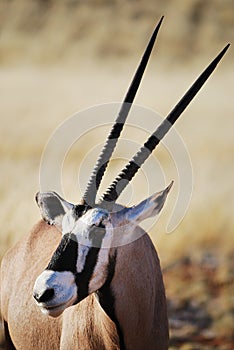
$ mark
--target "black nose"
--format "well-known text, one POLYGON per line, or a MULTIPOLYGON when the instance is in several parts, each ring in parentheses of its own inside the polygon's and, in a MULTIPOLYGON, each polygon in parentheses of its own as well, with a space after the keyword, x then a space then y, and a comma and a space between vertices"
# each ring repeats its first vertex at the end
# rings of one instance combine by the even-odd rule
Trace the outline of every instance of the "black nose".
POLYGON ((38 302, 46 302, 53 298, 54 294, 54 289, 48 289, 46 290, 41 294, 37 293, 34 293, 33 295, 34 299, 38 302))

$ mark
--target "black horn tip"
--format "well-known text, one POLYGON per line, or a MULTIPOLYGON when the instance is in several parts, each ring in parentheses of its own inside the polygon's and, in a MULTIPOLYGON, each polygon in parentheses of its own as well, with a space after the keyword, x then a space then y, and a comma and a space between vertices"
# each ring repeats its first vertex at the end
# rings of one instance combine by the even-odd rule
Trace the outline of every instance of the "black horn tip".
POLYGON ((217 56, 215 60, 216 60, 216 63, 218 63, 222 58, 230 46, 230 44, 229 42, 217 56))
POLYGON ((231 43, 229 43, 227 44, 226 45, 223 50, 225 50, 225 53, 231 45, 231 43))
POLYGON ((219 54, 223 56, 226 52, 230 46, 232 44, 228 43, 221 52, 221 53, 219 54))
POLYGON ((174 181, 173 179, 165 190, 168 194, 169 192, 172 187, 174 183, 174 181))
POLYGON ((163 21, 164 17, 165 16, 162 16, 156 26, 153 33, 153 38, 155 35, 155 38, 163 21))
POLYGON ((159 23, 161 23, 164 19, 164 17, 166 16, 162 15, 160 20, 159 23))

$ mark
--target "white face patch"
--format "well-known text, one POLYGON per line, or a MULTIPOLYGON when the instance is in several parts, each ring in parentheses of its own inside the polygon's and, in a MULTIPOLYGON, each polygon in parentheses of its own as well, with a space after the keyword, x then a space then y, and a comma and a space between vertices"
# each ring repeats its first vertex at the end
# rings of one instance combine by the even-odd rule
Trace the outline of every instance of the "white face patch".
POLYGON ((93 272, 89 284, 89 294, 101 287, 105 281, 107 273, 107 268, 109 261, 109 248, 111 247, 113 236, 113 231, 109 219, 109 213, 102 209, 95 208, 88 211, 81 217, 75 220, 72 210, 65 215, 63 223, 63 233, 72 232, 76 236, 78 244, 78 255, 76 267, 78 273, 82 273, 85 267, 87 256, 91 248, 100 248, 98 255, 96 264, 93 268, 93 272), (92 232, 95 234, 97 239, 93 239, 92 232), (101 245, 95 245, 98 241, 101 245))
POLYGON ((85 265, 86 259, 86 257, 90 249, 90 247, 89 246, 85 246, 81 244, 79 244, 78 247, 78 258, 76 268, 77 268, 77 272, 80 273, 83 271, 85 265))
MULTIPOLYGON (((54 317, 59 315, 69 306, 73 305, 78 300, 99 289, 105 283, 109 261, 109 250, 113 237, 113 230, 109 219, 109 215, 107 211, 95 208, 87 211, 82 217, 77 218, 71 209, 65 216, 62 224, 64 236, 68 234, 74 235, 77 241, 77 247, 78 251, 76 265, 77 276, 73 271, 54 271, 54 269, 49 267, 37 278, 34 288, 34 296, 37 301, 37 305, 40 307, 42 312, 54 317), (88 281, 84 280, 85 285, 82 285, 82 273, 86 268, 90 277, 88 281), (83 290, 80 297, 78 288, 79 283, 83 290), (47 298, 45 297, 46 293, 51 295, 47 298), (89 267, 85 264, 91 264, 89 267), (90 251, 90 259, 88 256, 90 251), (85 294, 84 291, 88 290, 85 294)), ((62 262, 64 250, 61 250, 61 256, 58 257, 62 262)), ((56 270, 56 260, 54 264, 56 270)))
POLYGON ((112 232, 106 228, 107 229, 102 229, 95 234, 103 234, 103 230, 105 230, 104 236, 101 242, 101 246, 97 246, 93 245, 93 241, 90 237, 90 232, 94 227, 98 230, 98 226, 101 223, 107 227, 111 225, 110 224, 107 219, 108 212, 101 210, 95 208, 95 209, 88 211, 84 216, 79 219, 75 226, 74 231, 77 238, 78 244, 78 253, 77 268, 77 272, 80 273, 84 270, 86 262, 86 258, 90 249, 94 246, 96 248, 100 248, 100 251, 98 253, 98 257, 89 285, 89 292, 91 293, 99 288, 105 281, 106 276, 106 272, 109 260, 109 249, 103 249, 104 245, 109 248, 111 246, 112 236, 112 232))
POLYGON ((74 275, 70 272, 66 271, 62 272, 57 272, 49 270, 45 270, 38 277, 35 282, 34 289, 34 295, 41 296, 48 290, 53 290, 54 292, 53 297, 49 299, 42 302, 37 302, 37 304, 41 309, 42 312, 54 317, 58 316, 69 306, 73 305, 77 299, 77 285, 75 284, 74 275))
POLYGON ((107 269, 109 262, 109 257, 110 249, 113 239, 113 233, 114 231, 110 222, 106 223, 106 233, 104 238, 102 242, 102 246, 99 252, 97 262, 95 266, 94 270, 89 283, 89 292, 90 294, 98 289, 104 284, 107 277, 107 273, 108 273, 107 269))
POLYGON ((101 248, 98 255, 98 259, 96 264, 92 275, 89 284, 89 292, 90 294, 98 290, 105 282, 107 277, 107 272, 108 274, 107 268, 109 261, 109 249, 101 248))
MULTIPOLYGON (((96 233, 101 232, 102 236, 105 229, 100 227, 100 223, 104 227, 107 222, 108 224, 109 214, 107 210, 95 208, 89 210, 82 216, 80 218, 76 218, 72 210, 69 211, 64 217, 62 225, 63 229, 63 234, 71 233, 75 235, 79 244, 88 247, 94 246, 94 240, 92 239, 92 235, 90 235, 91 231, 96 227, 96 233)), ((87 249, 81 250, 81 255, 84 256, 87 254, 87 249)), ((100 246, 97 247, 100 248, 100 246)))

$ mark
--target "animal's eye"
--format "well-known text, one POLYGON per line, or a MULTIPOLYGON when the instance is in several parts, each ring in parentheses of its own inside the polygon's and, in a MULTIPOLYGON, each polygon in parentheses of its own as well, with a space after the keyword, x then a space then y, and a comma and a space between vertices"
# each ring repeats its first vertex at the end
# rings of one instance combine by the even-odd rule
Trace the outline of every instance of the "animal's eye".
POLYGON ((99 228, 103 228, 104 230, 105 226, 103 222, 104 221, 100 221, 100 222, 93 225, 93 227, 99 228))
POLYGON ((105 228, 105 226, 103 222, 101 221, 97 227, 101 228, 105 228))

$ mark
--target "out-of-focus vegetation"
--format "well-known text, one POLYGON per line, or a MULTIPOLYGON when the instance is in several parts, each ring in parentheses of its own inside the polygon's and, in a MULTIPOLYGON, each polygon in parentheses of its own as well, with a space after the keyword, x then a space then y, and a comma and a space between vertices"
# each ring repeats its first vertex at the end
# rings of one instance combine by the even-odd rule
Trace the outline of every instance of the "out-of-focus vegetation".
POLYGON ((91 0, 82 1, 68 0, 63 1, 55 0, 40 0, 34 1, 26 0, 16 1, 2 0, 0 4, 0 62, 5 63, 22 61, 27 63, 28 60, 35 62, 46 63, 55 61, 59 62, 67 58, 74 62, 79 62, 80 58, 94 60, 98 58, 106 61, 129 55, 133 56, 137 52, 140 45, 144 45, 148 34, 161 16, 165 15, 165 26, 161 35, 161 49, 164 53, 163 60, 168 63, 189 60, 202 52, 206 54, 210 49, 216 49, 234 37, 234 0, 212 1, 192 0, 187 2, 183 0, 149 0, 145 1, 139 0, 126 1, 122 0, 105 1, 91 0))
MULTIPOLYGON (((0 5, 0 116, 1 120, 0 137, 0 157, 1 161, 0 184, 1 205, 0 210, 1 231, 0 236, 0 256, 31 228, 40 216, 33 197, 39 188, 39 173, 40 159, 47 140, 56 127, 74 112, 97 104, 121 100, 152 30, 161 15, 165 15, 165 20, 161 29, 157 44, 136 100, 138 104, 150 107, 165 115, 177 101, 194 79, 223 46, 234 37, 234 2, 230 0, 220 1, 183 0, 167 1, 120 0, 112 1, 67 1, 11 1, 1 0, 0 5)), ((175 231, 169 235, 163 234, 179 188, 176 169, 168 154, 162 146, 154 153, 162 166, 168 182, 174 177, 175 183, 162 216, 151 232, 151 236, 157 247, 164 270, 171 330, 171 349, 232 349, 234 340, 234 302, 233 291, 234 281, 233 258, 234 235, 233 154, 234 149, 233 126, 233 101, 234 79, 233 50, 232 46, 217 70, 176 126, 188 148, 194 171, 194 184, 192 200, 185 218, 175 231)), ((68 200, 77 202, 79 196, 76 179, 77 169, 92 145, 103 141, 99 133, 83 140, 80 148, 76 148, 64 163, 63 175, 68 200)), ((139 176, 132 185, 135 190, 143 187, 139 176)), ((160 190, 155 173, 155 191, 160 190)), ((139 199, 146 195, 142 189, 139 199)), ((132 138, 133 134, 124 134, 128 138, 132 138)))

